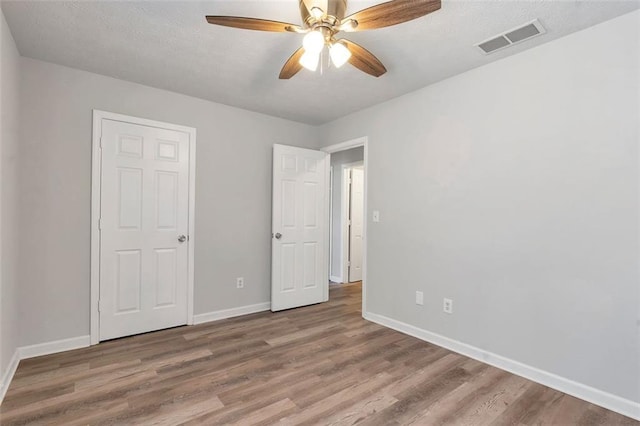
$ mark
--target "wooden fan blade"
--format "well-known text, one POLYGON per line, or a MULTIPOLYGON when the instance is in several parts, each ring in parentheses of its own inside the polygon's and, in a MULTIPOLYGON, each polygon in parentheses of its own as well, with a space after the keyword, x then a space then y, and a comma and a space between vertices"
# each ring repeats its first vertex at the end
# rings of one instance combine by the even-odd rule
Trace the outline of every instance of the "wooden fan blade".
POLYGON ((224 16, 206 16, 207 22, 211 24, 219 25, 237 28, 262 31, 279 32, 292 32, 305 31, 297 25, 283 22, 267 20, 255 18, 242 17, 224 16))
POLYGON ((350 19, 357 21, 359 25, 352 31, 357 31, 374 29, 386 27, 409 21, 423 16, 433 12, 441 8, 441 0, 393 0, 361 10, 343 19, 344 22, 350 19))
POLYGON ((293 53, 289 59, 287 60, 282 69, 279 76, 280 79, 289 79, 297 73, 303 68, 299 61, 305 50, 301 47, 293 53))
POLYGON ((375 77, 379 77, 387 71, 384 65, 371 53, 360 45, 342 38, 340 41, 345 45, 352 54, 349 60, 349 63, 360 70, 375 77))

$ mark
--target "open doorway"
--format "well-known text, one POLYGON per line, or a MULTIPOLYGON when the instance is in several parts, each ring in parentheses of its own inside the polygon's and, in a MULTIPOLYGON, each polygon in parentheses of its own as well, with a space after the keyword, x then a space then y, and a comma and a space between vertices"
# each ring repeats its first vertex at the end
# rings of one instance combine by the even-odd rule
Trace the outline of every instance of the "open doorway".
POLYGON ((366 272, 366 246, 365 242, 366 222, 366 137, 325 148, 331 154, 330 161, 330 176, 329 183, 330 187, 329 238, 329 284, 331 288, 351 286, 362 288, 364 308, 364 283, 366 272))
POLYGON ((364 217, 364 199, 363 195, 364 187, 364 180, 363 147, 358 147, 336 153, 331 155, 332 182, 331 189, 331 224, 330 237, 331 241, 330 272, 329 278, 331 282, 340 284, 358 281, 362 280, 362 236, 364 217))

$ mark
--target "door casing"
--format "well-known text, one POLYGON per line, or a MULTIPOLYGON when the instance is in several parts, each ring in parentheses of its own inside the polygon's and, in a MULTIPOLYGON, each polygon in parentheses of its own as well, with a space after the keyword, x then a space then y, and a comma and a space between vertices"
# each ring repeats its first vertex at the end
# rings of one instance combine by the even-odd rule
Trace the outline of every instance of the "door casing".
POLYGON ((91 216, 91 254, 90 277, 90 336, 92 345, 99 343, 99 306, 100 284, 100 233, 99 224, 101 211, 100 207, 101 191, 101 174, 102 160, 101 149, 102 121, 106 119, 128 123, 178 131, 189 134, 190 143, 189 148, 189 223, 188 227, 189 237, 187 242, 188 256, 187 311, 187 324, 191 326, 194 322, 194 280, 195 204, 196 128, 188 127, 98 110, 93 110, 92 163, 91 216))

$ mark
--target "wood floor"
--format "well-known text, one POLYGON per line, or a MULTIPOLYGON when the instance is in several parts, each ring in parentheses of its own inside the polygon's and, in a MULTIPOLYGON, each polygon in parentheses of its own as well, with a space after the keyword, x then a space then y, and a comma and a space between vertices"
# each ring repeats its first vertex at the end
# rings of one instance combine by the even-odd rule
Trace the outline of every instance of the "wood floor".
POLYGON ((329 303, 276 313, 261 313, 197 326, 177 328, 103 343, 94 347, 22 361, 0 409, 0 424, 118 425, 141 424, 279 424, 450 425, 640 425, 633 420, 441 348, 363 320, 360 311, 360 285, 332 287, 329 303))

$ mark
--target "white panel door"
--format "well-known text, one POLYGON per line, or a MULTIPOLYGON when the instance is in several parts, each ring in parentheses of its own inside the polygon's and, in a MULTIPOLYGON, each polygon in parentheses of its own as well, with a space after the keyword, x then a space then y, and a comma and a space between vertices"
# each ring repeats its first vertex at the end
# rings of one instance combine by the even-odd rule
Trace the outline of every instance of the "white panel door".
POLYGON ((328 274, 326 249, 328 236, 326 227, 328 211, 326 202, 328 155, 324 152, 274 144, 273 171, 272 260, 272 277, 271 310, 276 311, 327 301, 325 288, 328 283, 328 274))
POLYGON ((189 227, 189 135, 183 132, 103 119, 101 141, 102 148, 100 275, 100 340, 104 340, 186 324, 188 312, 188 245, 186 241, 189 227))
POLYGON ((349 275, 348 282, 362 281, 363 243, 364 201, 364 170, 361 168, 352 168, 351 173, 350 198, 349 218, 350 216, 349 237, 349 275))

